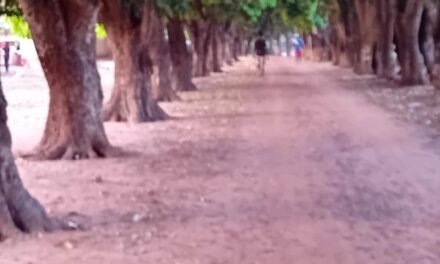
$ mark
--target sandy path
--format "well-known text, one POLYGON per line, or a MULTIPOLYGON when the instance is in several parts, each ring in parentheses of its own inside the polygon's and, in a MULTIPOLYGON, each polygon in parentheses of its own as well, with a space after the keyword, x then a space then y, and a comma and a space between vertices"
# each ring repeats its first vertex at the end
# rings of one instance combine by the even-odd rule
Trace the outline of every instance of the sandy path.
MULTIPOLYGON (((247 59, 228 73, 198 81, 202 91, 183 95, 184 101, 163 106, 177 119, 161 123, 139 125, 107 124, 107 131, 113 143, 133 152, 128 158, 73 162, 20 163, 20 170, 29 188, 56 214, 75 211, 87 214, 92 220, 92 229, 85 232, 63 233, 14 239, 0 245, 0 263, 36 263, 40 264, 99 263, 112 264, 149 263, 212 264, 229 263, 252 264, 261 263, 353 264, 440 263, 440 206, 438 195, 440 187, 440 158, 424 144, 424 139, 414 127, 397 121, 383 110, 370 104, 360 95, 340 88, 339 79, 329 65, 304 64, 298 65, 286 59, 272 58, 269 64, 269 74, 263 79, 257 78, 247 59), (99 176, 103 181, 94 181, 99 176)), ((39 137, 31 131, 23 132, 24 126, 42 128, 42 124, 15 123, 11 120, 12 131, 23 131, 15 141, 31 142, 39 137)), ((10 91, 12 117, 17 115, 21 98, 10 91)))

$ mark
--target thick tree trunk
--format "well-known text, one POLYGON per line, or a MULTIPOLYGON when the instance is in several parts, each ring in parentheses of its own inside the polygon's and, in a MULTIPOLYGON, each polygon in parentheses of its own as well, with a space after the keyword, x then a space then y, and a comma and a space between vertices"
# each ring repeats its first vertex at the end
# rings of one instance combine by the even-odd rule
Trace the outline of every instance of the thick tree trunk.
POLYGON ((279 33, 275 35, 275 40, 277 44, 278 55, 281 56, 283 55, 284 49, 283 51, 283 47, 282 43, 283 44, 281 40, 282 39, 282 35, 279 33))
POLYGON ((419 35, 419 44, 420 48, 424 61, 428 75, 431 77, 434 63, 434 39, 433 35, 435 19, 435 6, 433 6, 431 0, 425 0, 425 4, 423 10, 420 28, 419 35))
POLYGON ((377 25, 376 9, 373 0, 355 0, 356 13, 359 29, 356 33, 357 37, 357 42, 356 44, 358 53, 355 67, 355 71, 360 74, 366 74, 373 73, 373 48, 375 41, 377 25))
POLYGON ((212 50, 211 55, 212 53, 212 71, 215 72, 222 72, 221 68, 220 49, 220 43, 221 41, 219 36, 220 31, 218 23, 214 23, 212 27, 211 38, 211 43, 210 43, 212 50))
POLYGON ((288 57, 289 56, 292 54, 292 47, 293 45, 291 40, 292 38, 292 34, 289 32, 288 32, 284 34, 286 42, 285 43, 286 48, 285 46, 286 52, 288 57))
POLYGON ((196 90, 196 86, 192 83, 192 75, 191 56, 186 45, 186 40, 182 21, 177 18, 173 18, 175 19, 170 19, 167 25, 171 59, 173 66, 173 85, 177 90, 182 91, 191 91, 196 90))
POLYGON ((237 30, 235 25, 232 25, 230 33, 231 33, 231 37, 229 40, 229 44, 233 61, 239 61, 239 53, 237 47, 237 42, 239 42, 239 38, 237 30))
POLYGON ((226 32, 225 37, 224 43, 225 57, 224 55, 225 61, 228 65, 232 65, 233 63, 234 58, 233 57, 233 52, 231 48, 232 44, 231 43, 233 38, 230 32, 226 32))
POLYGON ((336 27, 331 21, 331 37, 330 42, 331 40, 331 45, 332 61, 333 65, 340 65, 341 57, 341 42, 340 38, 337 33, 336 27))
POLYGON ((342 55, 346 56, 341 58, 347 61, 347 65, 354 67, 356 71, 360 64, 361 36, 359 28, 359 21, 356 10, 355 3, 353 0, 337 0, 337 7, 341 25, 343 25, 343 29, 345 38, 345 44, 344 51, 342 55))
POLYGON ((329 48, 330 45, 329 42, 328 32, 325 30, 316 30, 316 33, 312 34, 312 48, 313 56, 316 61, 326 61, 330 59, 329 48))
POLYGON ((231 44, 232 53, 232 57, 235 61, 239 61, 240 54, 239 49, 240 42, 238 36, 234 36, 234 38, 231 44))
POLYGON ((231 65, 233 61, 232 56, 232 52, 230 48, 231 34, 230 30, 231 28, 231 24, 232 23, 228 22, 222 25, 221 24, 219 37, 221 45, 220 51, 221 50, 222 63, 226 63, 227 65, 231 65))
MULTIPOLYGON (((151 94, 152 89, 151 84, 152 64, 147 44, 146 37, 143 35, 145 31, 144 28, 149 26, 144 23, 145 19, 142 16, 142 21, 138 21, 130 16, 122 6, 115 4, 113 0, 103 0, 103 7, 101 11, 101 16, 113 45, 115 65, 115 85, 111 97, 104 110, 104 119, 107 121, 116 121, 141 122, 163 120, 168 117, 152 97, 151 94)), ((142 7, 144 17, 150 15, 147 8, 142 7)))
POLYGON ((146 27, 146 32, 144 32, 147 44, 150 52, 153 65, 152 91, 152 95, 155 100, 162 101, 171 101, 179 98, 174 91, 172 85, 172 71, 169 46, 166 40, 164 23, 159 16, 158 11, 154 5, 150 5, 145 11, 144 19, 145 19, 144 23, 150 26, 146 27))
POLYGON ((407 0, 405 5, 399 6, 399 12, 397 22, 398 55, 400 64, 402 69, 402 85, 413 85, 424 84, 428 82, 423 57, 420 51, 421 49, 419 43, 419 33, 424 4, 423 1, 415 0, 407 0))
POLYGON ((105 133, 101 117, 102 99, 103 98, 99 76, 96 65, 96 51, 94 27, 96 22, 98 6, 95 2, 66 0, 61 2, 57 1, 39 1, 21 0, 20 3, 30 27, 40 61, 48 82, 50 91, 50 100, 48 117, 43 137, 39 145, 30 156, 42 159, 79 159, 97 156, 102 157, 106 156, 111 149, 105 133))
POLYGON ((341 18, 339 13, 339 9, 337 5, 335 5, 330 16, 331 35, 330 39, 332 51, 332 61, 334 65, 343 66, 347 66, 346 51, 347 40, 346 33, 343 23, 341 22, 341 18))
POLYGON ((377 0, 376 3, 378 18, 377 44, 378 50, 378 67, 377 72, 380 77, 389 78, 394 78, 395 70, 393 60, 392 58, 393 50, 394 31, 396 19, 396 4, 395 0, 377 0))
POLYGON ((252 54, 253 46, 253 36, 251 35, 250 34, 247 38, 246 42, 245 55, 247 56, 252 54))
POLYGON ((331 8, 331 12, 330 21, 333 26, 333 35, 332 33, 333 41, 333 60, 334 64, 341 66, 346 67, 352 66, 352 57, 350 52, 351 50, 352 39, 351 35, 353 30, 352 29, 353 11, 354 9, 352 1, 342 0, 337 0, 331 8))
POLYGON ((193 64, 194 66, 193 73, 194 77, 206 76, 209 74, 208 67, 208 55, 211 41, 211 37, 212 23, 204 20, 200 20, 192 21, 189 26, 193 48, 193 56, 194 60, 193 64))
POLYGON ((434 63, 431 76, 431 81, 434 86, 436 89, 440 89, 440 3, 437 3, 437 16, 436 23, 434 29, 434 36, 435 50, 434 63))
POLYGON ((226 62, 226 42, 225 44, 226 38, 226 33, 223 27, 221 24, 218 30, 218 36, 217 38, 218 42, 219 58, 219 62, 222 67, 226 62))
POLYGON ((6 109, 7 103, 4 96, 1 84, 0 82, 0 241, 20 232, 31 232, 52 231, 56 229, 64 228, 61 221, 49 218, 46 212, 39 202, 29 194, 23 185, 18 172, 11 149, 11 139, 10 132, 7 126, 7 116, 6 109))
POLYGON ((245 51, 245 35, 242 30, 238 30, 238 36, 236 44, 237 53, 239 57, 244 55, 245 51))

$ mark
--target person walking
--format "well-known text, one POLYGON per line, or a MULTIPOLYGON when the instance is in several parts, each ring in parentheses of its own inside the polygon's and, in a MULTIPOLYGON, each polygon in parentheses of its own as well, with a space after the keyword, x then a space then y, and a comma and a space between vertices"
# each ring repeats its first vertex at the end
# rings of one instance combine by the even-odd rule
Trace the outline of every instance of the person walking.
POLYGON ((260 71, 260 75, 263 76, 265 72, 265 57, 267 54, 267 47, 266 42, 263 36, 263 32, 261 31, 260 31, 257 39, 255 42, 255 53, 257 56, 258 64, 258 68, 260 71))
POLYGON ((298 62, 302 60, 303 51, 304 47, 305 46, 304 41, 300 35, 299 34, 295 34, 293 41, 293 44, 295 52, 295 56, 298 62))
POLYGON ((4 61, 6 72, 9 72, 9 66, 10 50, 10 46, 8 42, 6 42, 4 48, 3 46, 4 56, 4 61))

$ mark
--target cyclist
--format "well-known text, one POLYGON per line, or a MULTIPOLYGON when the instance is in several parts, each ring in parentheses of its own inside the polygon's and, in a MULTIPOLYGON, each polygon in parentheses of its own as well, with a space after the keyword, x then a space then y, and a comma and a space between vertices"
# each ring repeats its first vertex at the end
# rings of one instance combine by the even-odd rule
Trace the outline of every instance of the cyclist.
POLYGON ((258 68, 260 71, 260 75, 264 76, 265 66, 265 56, 267 55, 267 51, 266 42, 264 38, 263 37, 263 32, 261 31, 258 33, 258 37, 256 41, 255 42, 255 52, 257 56, 258 64, 258 68))
POLYGON ((293 43, 295 51, 295 56, 298 62, 302 60, 303 51, 304 47, 305 46, 304 41, 300 35, 299 34, 295 34, 294 36, 293 43))

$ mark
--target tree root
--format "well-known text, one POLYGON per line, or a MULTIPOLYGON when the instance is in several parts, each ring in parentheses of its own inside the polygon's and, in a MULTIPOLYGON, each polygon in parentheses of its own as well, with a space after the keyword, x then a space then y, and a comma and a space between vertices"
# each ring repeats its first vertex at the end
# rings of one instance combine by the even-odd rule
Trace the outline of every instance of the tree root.
POLYGON ((196 91, 198 90, 197 86, 191 81, 186 82, 180 81, 176 81, 176 83, 174 85, 177 91, 185 92, 196 91))
POLYGON ((166 102, 181 101, 181 99, 177 94, 177 93, 173 91, 166 94, 161 94, 155 99, 160 102, 166 102))
POLYGON ((163 121, 169 119, 169 115, 161 108, 157 102, 150 102, 147 107, 147 112, 149 120, 147 121, 163 121))
POLYGON ((116 122, 126 122, 139 123, 146 122, 163 121, 169 119, 168 115, 159 105, 156 101, 151 101, 146 104, 145 109, 142 109, 141 113, 135 116, 131 116, 128 112, 120 107, 120 104, 113 104, 110 102, 105 108, 103 112, 103 120, 107 122, 111 121, 116 122))
POLYGON ((21 234, 26 233, 45 232, 49 233, 59 231, 83 231, 91 229, 91 221, 89 217, 73 212, 59 218, 55 217, 48 217, 45 213, 38 216, 30 215, 25 217, 33 217, 31 222, 35 223, 29 223, 30 221, 21 221, 25 218, 18 220, 14 220, 15 226, 5 226, 0 224, 0 242, 10 238, 19 236, 21 234))
POLYGON ((96 144, 92 145, 94 146, 80 147, 71 144, 63 143, 56 143, 53 145, 46 144, 38 146, 32 151, 28 153, 22 153, 18 156, 24 159, 35 160, 80 160, 96 158, 103 158, 107 157, 112 156, 113 149, 110 145, 96 144))

